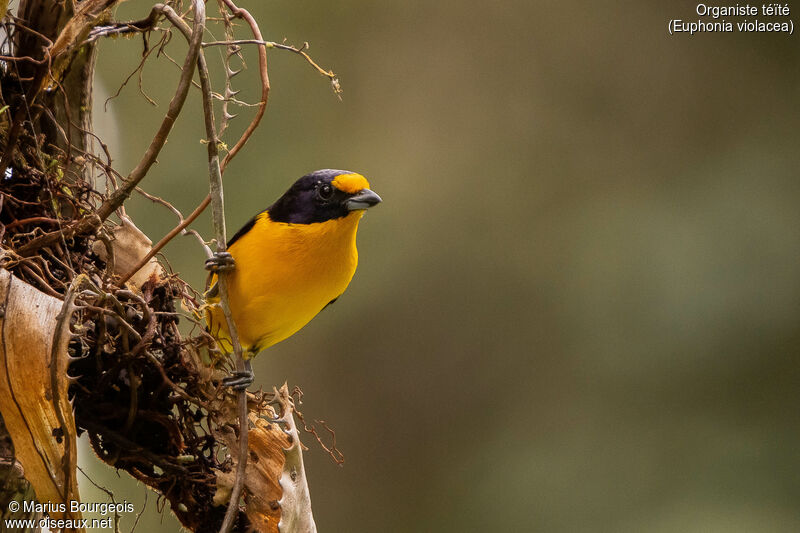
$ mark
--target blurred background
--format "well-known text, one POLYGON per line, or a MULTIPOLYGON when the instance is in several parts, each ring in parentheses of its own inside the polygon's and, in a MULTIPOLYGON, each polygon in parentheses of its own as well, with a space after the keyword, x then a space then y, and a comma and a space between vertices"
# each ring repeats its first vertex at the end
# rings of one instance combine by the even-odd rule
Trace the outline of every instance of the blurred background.
MULTIPOLYGON (((344 92, 340 103, 325 79, 292 53, 269 51, 272 91, 262 127, 225 173, 228 234, 278 197, 298 177, 317 168, 344 168, 364 173, 385 202, 367 214, 359 232, 360 267, 346 295, 298 334, 261 355, 256 363, 257 383, 301 385, 306 416, 332 424, 347 462, 339 468, 311 439, 305 458, 316 522, 321 532, 466 531, 771 532, 800 530, 800 359, 800 107, 800 46, 785 33, 668 35, 669 19, 698 20, 692 2, 463 2, 296 0, 292 2, 240 2, 256 16, 267 39, 309 45, 313 58, 339 75, 344 92)), ((104 96, 95 94, 97 128, 110 145, 116 167, 125 174, 136 164, 163 115, 178 78, 178 68, 162 57, 144 67, 142 87, 159 105, 153 108, 138 92, 135 76, 104 112, 104 96)), ((200 98, 194 90, 163 153, 142 186, 188 213, 205 197, 208 183, 200 98)), ((112 95, 141 59, 142 39, 103 41, 97 70, 98 90, 112 95)), ((179 237, 165 249, 171 266, 200 290, 204 284, 203 252, 192 238, 179 237)), ((176 224, 172 213, 139 197, 125 205, 137 223, 155 242, 176 224)), ((145 491, 101 465, 91 475, 140 505, 145 491)), ((256 51, 247 50, 248 70, 235 79, 244 101, 258 101, 256 51)), ((176 521, 158 513, 151 493, 142 531, 177 531, 176 521)), ((115 16, 120 20, 143 19, 151 6, 139 0, 123 4, 115 16)), ((225 139, 233 142, 253 110, 244 109, 225 139)), ((181 63, 185 47, 176 34, 168 53, 181 63)), ((208 49, 212 69, 221 70, 219 49, 208 49)), ((83 499, 106 499, 84 483, 83 499)), ((194 227, 211 236, 208 214, 194 227)))

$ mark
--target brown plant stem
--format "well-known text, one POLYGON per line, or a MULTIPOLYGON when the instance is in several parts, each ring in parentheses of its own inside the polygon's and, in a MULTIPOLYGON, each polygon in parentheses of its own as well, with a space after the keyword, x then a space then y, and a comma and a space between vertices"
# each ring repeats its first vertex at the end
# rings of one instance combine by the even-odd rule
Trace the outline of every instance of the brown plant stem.
MULTIPOLYGON (((182 70, 178 86, 162 122, 141 160, 121 184, 99 207, 96 212, 85 216, 73 224, 60 231, 55 231, 33 239, 21 247, 16 251, 23 256, 29 256, 42 247, 52 245, 61 240, 70 238, 75 235, 91 233, 97 230, 106 218, 119 208, 147 173, 163 147, 172 128, 186 100, 201 47, 204 26, 198 23, 197 11, 201 8, 204 12, 204 6, 198 7, 199 2, 193 2, 195 14, 189 47, 182 70)), ((161 12, 168 6, 157 4, 152 8, 161 12)))
POLYGON ((309 54, 304 51, 308 48, 308 42, 304 43, 300 48, 282 43, 253 39, 236 39, 238 40, 213 41, 203 42, 203 48, 214 46, 225 46, 249 44, 261 45, 269 49, 273 48, 275 49, 287 51, 300 55, 316 70, 322 75, 329 78, 334 85, 334 91, 337 96, 341 93, 338 82, 337 77, 332 70, 325 70, 311 58, 309 54))
MULTIPOLYGON (((203 99, 203 107, 207 139, 209 166, 210 190, 213 223, 217 242, 217 252, 226 251, 226 234, 222 177, 219 159, 218 146, 219 142, 214 122, 213 105, 209 76, 202 51, 198 63, 203 99)), ((238 393, 239 427, 239 451, 235 479, 220 533, 229 533, 239 513, 239 499, 242 492, 248 455, 248 426, 247 389, 239 389, 238 393)), ((237 372, 245 372, 245 365, 236 325, 233 320, 228 297, 228 272, 219 272, 217 279, 220 291, 220 305, 226 320, 233 347, 237 372)))
MULTIPOLYGON (((259 72, 261 80, 262 95, 258 110, 245 131, 223 159, 220 165, 220 171, 223 175, 228 165, 250 138, 262 119, 265 112, 269 96, 270 86, 268 71, 266 45, 262 44, 258 47, 259 61, 259 72)), ((209 194, 187 217, 156 244, 144 258, 129 272, 121 277, 117 284, 122 285, 148 262, 168 243, 176 236, 184 231, 208 206, 212 202, 209 194)), ((230 9, 234 17, 242 18, 248 23, 255 38, 260 42, 264 42, 259 26, 255 20, 246 9, 239 8, 230 0, 218 0, 221 6, 225 5, 230 9)))
MULTIPOLYGON (((226 230, 224 212, 224 197, 218 147, 219 141, 217 137, 209 76, 204 54, 200 52, 198 56, 198 70, 201 87, 209 166, 210 190, 213 223, 217 244, 217 252, 226 251, 226 230)), ((239 451, 235 479, 220 533, 228 533, 239 514, 239 500, 244 484, 244 478, 248 454, 248 425, 247 390, 242 388, 238 393, 239 427, 239 451)), ((220 304, 229 330, 234 352, 237 372, 243 372, 245 368, 241 345, 229 305, 227 279, 230 273, 220 272, 216 278, 220 291, 220 304)), ((191 35, 187 24, 170 7, 165 7, 163 12, 167 19, 173 24, 189 39, 191 35)), ((195 24, 202 14, 203 22, 205 14, 200 10, 195 10, 195 24)))

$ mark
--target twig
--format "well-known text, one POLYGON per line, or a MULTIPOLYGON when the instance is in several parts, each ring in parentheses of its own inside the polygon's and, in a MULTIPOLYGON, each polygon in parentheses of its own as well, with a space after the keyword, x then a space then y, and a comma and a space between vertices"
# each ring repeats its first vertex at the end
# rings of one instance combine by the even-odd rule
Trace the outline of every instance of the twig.
POLYGON ((31 223, 44 224, 42 223, 55 224, 59 224, 58 220, 48 217, 40 216, 17 220, 10 223, 6 225, 6 230, 14 228, 23 225, 31 223))
MULTIPOLYGON (((166 142, 168 136, 183 106, 189 90, 202 43, 203 27, 199 22, 198 11, 204 10, 204 6, 198 7, 201 2, 193 1, 195 16, 188 50, 177 89, 171 101, 167 112, 157 132, 139 163, 117 189, 99 207, 96 212, 86 216, 62 231, 52 232, 36 238, 19 248, 17 252, 24 257, 30 255, 40 248, 54 243, 62 238, 66 239, 78 234, 93 233, 102 223, 109 216, 121 205, 147 173, 166 142)), ((152 8, 163 13, 168 6, 157 4, 152 8)))
MULTIPOLYGON (((212 216, 217 243, 217 252, 226 251, 226 234, 222 179, 218 149, 219 142, 214 121, 213 104, 209 75, 203 52, 198 55, 198 72, 201 84, 203 108, 207 138, 212 216)), ((238 503, 244 483, 244 476, 248 454, 248 425, 247 394, 246 389, 240 389, 238 393, 239 423, 239 456, 235 480, 223 523, 219 533, 228 533, 238 515, 239 509, 238 503)), ((220 272, 217 279, 220 295, 220 304, 227 323, 235 356, 237 372, 245 372, 245 366, 236 326, 233 320, 228 299, 227 273, 220 272)), ((169 7, 163 9, 164 16, 179 29, 189 40, 190 36, 188 25, 169 7)), ((201 9, 195 9, 195 25, 201 18, 204 25, 205 14, 201 9)), ((194 1, 201 4, 201 0, 194 1)))
MULTIPOLYGON (((260 105, 254 117, 248 127, 234 146, 229 151, 223 159, 220 166, 223 173, 229 163, 247 142, 259 124, 265 112, 270 90, 270 85, 267 66, 267 57, 266 46, 262 45, 258 47, 259 61, 259 71, 261 79, 262 93, 260 105)), ((218 3, 226 5, 234 17, 244 19, 248 24, 256 40, 263 41, 263 37, 257 23, 250 13, 246 9, 240 8, 231 0, 218 0, 218 3)))
MULTIPOLYGON (((120 529, 119 528, 120 515, 116 508, 116 501, 113 492, 105 487, 95 482, 81 467, 76 465, 78 470, 82 473, 84 477, 94 485, 97 489, 102 491, 106 493, 109 497, 112 503, 115 504, 114 517, 114 522, 115 526, 114 529, 115 533, 119 533, 120 529)), ((145 505, 146 503, 147 492, 145 490, 145 505)), ((138 522, 138 515, 137 520, 138 522)), ((135 529, 135 523, 134 526, 135 529)))
POLYGON ((148 492, 146 489, 144 492, 144 502, 141 510, 136 516, 134 523, 131 528, 131 533, 133 533, 135 530, 143 514, 146 509, 147 503, 148 492))
POLYGON ((300 48, 282 43, 267 41, 256 39, 242 39, 238 40, 212 41, 202 43, 202 47, 221 46, 226 46, 250 44, 262 45, 268 49, 274 48, 295 53, 302 56, 310 65, 322 75, 328 78, 331 82, 335 94, 341 99, 341 87, 337 77, 332 70, 325 70, 310 57, 305 51, 309 46, 307 42, 300 48))
POLYGON ((40 64, 38 64, 28 94, 21 94, 22 105, 19 105, 16 112, 10 129, 7 137, 5 150, 0 158, 0 168, 4 171, 9 166, 12 161, 14 152, 18 144, 19 135, 21 134, 25 116, 29 114, 29 110, 39 93, 40 85, 50 67, 51 58, 50 53, 50 48, 45 50, 45 56, 40 64))
MULTIPOLYGON (((173 204, 157 196, 148 193, 139 187, 137 187, 136 191, 146 198, 152 201, 152 202, 160 204, 172 211, 178 218, 179 223, 184 221, 184 218, 182 214, 173 204)), ((210 249, 201 235, 195 230, 184 229, 181 234, 194 236, 203 247, 208 249, 207 254, 210 259, 211 256, 210 249)))
MULTIPOLYGON (((222 98, 222 117, 219 130, 218 135, 222 136, 227 128, 231 120, 237 116, 228 112, 228 105, 239 91, 232 88, 232 79, 244 69, 244 60, 242 55, 240 46, 232 44, 228 46, 224 55, 223 60, 225 71, 225 79, 224 98, 222 98), (238 70, 231 69, 231 60, 234 56, 238 57, 242 65, 238 70)), ((221 9, 222 18, 226 40, 234 40, 234 30, 231 16, 221 9)))
POLYGON ((29 28, 18 22, 14 23, 21 28, 26 30, 40 38, 45 40, 47 44, 43 52, 43 56, 40 60, 30 59, 37 65, 28 92, 21 95, 22 103, 18 107, 13 119, 12 125, 6 139, 6 145, 0 160, 0 168, 3 172, 12 161, 14 152, 16 149, 19 136, 22 130, 23 123, 26 115, 30 113, 29 109, 33 104, 40 91, 40 85, 50 67, 50 64, 52 60, 51 51, 54 45, 53 41, 35 30, 29 28))
POLYGON ((21 269, 29 276, 38 283, 40 289, 44 292, 56 298, 61 298, 61 294, 54 290, 42 277, 38 275, 34 272, 29 264, 22 264, 21 269))
MULTIPOLYGON (((270 90, 268 71, 266 46, 258 46, 259 60, 259 70, 261 81, 262 94, 259 108, 244 133, 226 155, 220 164, 220 171, 223 175, 228 165, 249 139, 259 124, 265 112, 270 90)), ((120 278, 119 285, 123 284, 157 254, 163 247, 192 223, 208 206, 211 202, 211 194, 204 199, 184 221, 174 228, 151 249, 130 272, 120 278)), ((226 5, 231 11, 235 17, 245 19, 248 23, 255 38, 259 41, 264 41, 261 32, 257 23, 247 10, 239 8, 230 0, 218 0, 221 6, 226 5)))
POLYGON ((22 62, 26 61, 38 65, 45 63, 48 59, 37 60, 29 56, 23 56, 19 57, 13 56, 0 55, 0 61, 11 62, 22 62))
MULTIPOLYGON (((107 106, 109 102, 119 96, 132 77, 138 73, 140 74, 140 91, 151 105, 156 106, 156 102, 141 90, 141 73, 146 62, 152 52, 158 49, 156 46, 147 48, 143 54, 142 58, 137 66, 126 78, 114 94, 107 98, 104 103, 104 111, 107 111, 107 106)), ((169 34, 167 33, 162 36, 160 42, 168 38, 169 34)))
POLYGON ((177 235, 185 230, 205 209, 209 204, 212 198, 208 194, 202 203, 179 224, 174 228, 153 247, 127 274, 121 276, 117 284, 121 286, 152 259, 159 251, 177 235))
MULTIPOLYGON (((227 243, 224 212, 223 188, 218 149, 219 142, 214 122, 213 105, 209 76, 203 53, 199 57, 198 66, 203 98, 203 107, 207 137, 207 146, 209 163, 210 191, 212 210, 212 218, 216 236, 218 252, 225 252, 227 243)), ((238 392, 239 426, 239 454, 235 478, 224 520, 219 533, 229 533, 239 512, 239 500, 244 484, 244 477, 248 455, 248 432, 249 428, 246 389, 242 388, 238 392)), ((245 372, 245 365, 237 330, 231 314, 228 296, 228 277, 231 273, 219 272, 217 281, 220 291, 220 305, 225 317, 233 347, 237 372, 245 372)))
POLYGON ((34 29, 29 27, 23 23, 22 19, 19 18, 8 12, 7 16, 12 20, 12 24, 15 30, 17 29, 22 30, 35 36, 42 40, 45 44, 46 47, 50 47, 53 45, 53 41, 45 35, 34 29))
POLYGON ((5 149, 0 161, 0 170, 8 167, 12 160, 14 151, 18 144, 18 138, 21 132, 25 113, 25 107, 33 106, 36 99, 41 92, 62 74, 71 54, 77 50, 75 40, 88 33, 94 25, 99 22, 99 14, 113 4, 115 0, 85 0, 75 7, 74 13, 64 25, 55 41, 48 45, 44 51, 45 62, 37 65, 28 93, 24 97, 27 101, 27 105, 18 108, 13 122, 7 136, 5 149))
POLYGON ((299 386, 295 386, 290 395, 295 413, 303 425, 304 431, 314 436, 318 443, 325 451, 338 465, 342 465, 345 461, 344 455, 337 447, 336 438, 336 434, 334 430, 328 426, 327 422, 323 420, 314 420, 318 423, 331 435, 332 443, 330 447, 325 444, 313 424, 309 427, 301 411, 296 408, 297 404, 301 404, 304 393, 299 386))
POLYGON ((123 22, 100 26, 97 26, 90 31, 87 42, 91 42, 99 38, 114 35, 122 35, 136 32, 143 33, 154 29, 161 12, 154 7, 146 18, 138 21, 123 22))
MULTIPOLYGON (((204 3, 194 0, 193 4, 194 8, 194 19, 192 31, 189 41, 189 49, 187 53, 176 93, 171 101, 166 115, 159 129, 141 160, 121 185, 98 210, 98 214, 103 221, 128 197, 135 187, 147 173, 155 161, 169 134, 182 108, 190 87, 200 49, 204 27, 204 17, 199 15, 205 11, 204 3)), ((164 13, 168 10, 169 6, 162 4, 157 4, 154 8, 164 13)))
POLYGON ((74 469, 77 465, 76 451, 74 448, 76 435, 69 435, 67 432, 70 427, 67 423, 67 419, 72 417, 72 413, 66 415, 62 410, 61 388, 58 381, 63 378, 60 373, 61 367, 58 363, 59 355, 59 350, 66 337, 68 339, 71 333, 70 328, 70 320, 75 307, 76 292, 87 278, 84 274, 74 278, 64 297, 62 308, 56 318, 56 325, 51 343, 50 366, 50 385, 53 395, 53 402, 60 427, 62 428, 65 448, 63 465, 64 477, 64 501, 69 501, 71 497, 69 492, 73 482, 74 469))

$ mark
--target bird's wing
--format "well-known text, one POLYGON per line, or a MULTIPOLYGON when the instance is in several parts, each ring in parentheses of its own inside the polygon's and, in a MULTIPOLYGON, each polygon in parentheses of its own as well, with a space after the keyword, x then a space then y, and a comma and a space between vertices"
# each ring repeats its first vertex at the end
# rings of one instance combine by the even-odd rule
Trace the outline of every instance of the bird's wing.
POLYGON ((217 278, 216 274, 210 273, 207 278, 206 283, 206 289, 204 293, 204 296, 207 302, 211 303, 215 303, 219 301, 219 287, 217 283, 217 278))

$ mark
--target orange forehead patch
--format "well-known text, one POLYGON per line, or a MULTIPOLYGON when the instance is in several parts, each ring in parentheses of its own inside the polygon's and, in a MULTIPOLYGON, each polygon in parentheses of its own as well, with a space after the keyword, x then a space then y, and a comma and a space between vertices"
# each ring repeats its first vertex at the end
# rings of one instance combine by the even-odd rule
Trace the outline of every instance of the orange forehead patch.
POLYGON ((369 188, 369 183, 365 177, 356 173, 351 173, 347 174, 343 174, 336 176, 332 183, 333 186, 342 191, 349 194, 353 194, 358 192, 365 188, 369 188))

